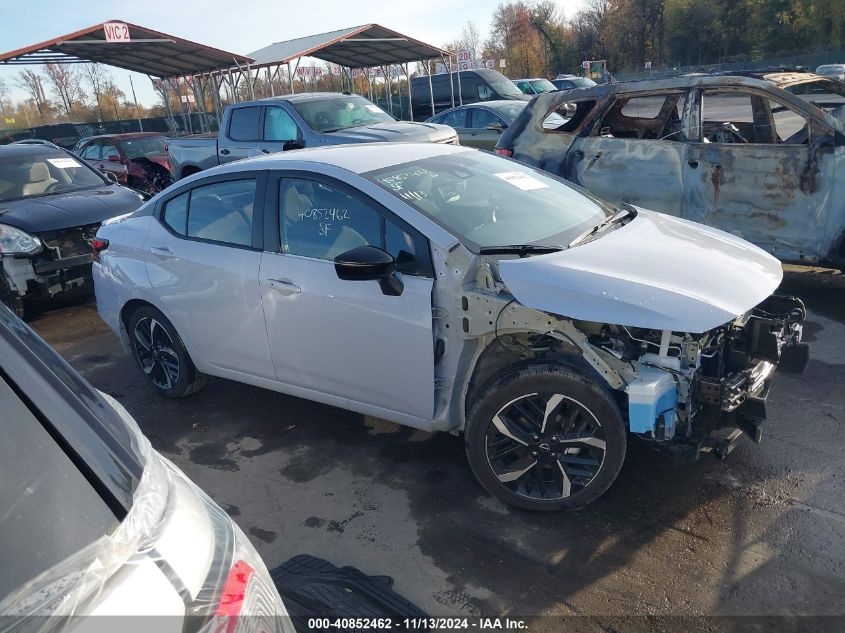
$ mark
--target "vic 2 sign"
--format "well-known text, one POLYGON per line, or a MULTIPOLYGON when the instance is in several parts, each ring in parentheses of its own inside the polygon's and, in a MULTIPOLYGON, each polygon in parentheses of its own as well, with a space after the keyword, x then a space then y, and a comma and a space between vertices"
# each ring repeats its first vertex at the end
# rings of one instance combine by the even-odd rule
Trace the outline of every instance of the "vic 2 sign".
POLYGON ((129 30, 127 25, 122 23, 105 23, 103 28, 105 33, 106 42, 127 42, 131 41, 129 30))

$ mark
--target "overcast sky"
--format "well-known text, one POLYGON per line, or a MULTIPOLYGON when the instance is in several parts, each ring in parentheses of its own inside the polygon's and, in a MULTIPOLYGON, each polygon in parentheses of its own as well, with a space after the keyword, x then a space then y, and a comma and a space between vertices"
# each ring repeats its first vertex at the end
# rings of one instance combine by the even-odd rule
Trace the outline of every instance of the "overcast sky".
MULTIPOLYGON (((81 3, 62 0, 35 0, 28 2, 15 2, 4 11, 2 33, 0 37, 0 52, 17 49, 109 20, 123 20, 235 53, 247 54, 274 42, 369 23, 377 23, 428 43, 439 45, 457 38, 468 19, 474 21, 484 39, 488 35, 490 18, 500 0, 427 0, 423 1, 357 0, 353 3, 336 0, 310 0, 303 2, 271 0, 200 0, 196 2, 173 0, 135 0, 131 2, 116 2, 112 0, 85 0, 81 3)), ((138 102, 152 106, 158 100, 147 77, 112 67, 114 79, 131 100, 129 75, 133 76, 138 102)), ((14 83, 19 70, 30 66, 0 66, 0 75, 11 89, 13 100, 23 99, 24 94, 14 83)), ((584 5, 584 0, 557 0, 561 9, 568 18, 584 5)))

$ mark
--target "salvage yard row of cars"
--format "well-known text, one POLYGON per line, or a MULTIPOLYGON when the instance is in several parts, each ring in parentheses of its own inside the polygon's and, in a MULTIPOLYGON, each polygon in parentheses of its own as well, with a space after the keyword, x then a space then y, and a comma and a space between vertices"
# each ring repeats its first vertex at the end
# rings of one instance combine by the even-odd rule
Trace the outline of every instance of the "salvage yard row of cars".
MULTIPOLYGON (((656 82, 605 85, 539 95, 525 106, 467 106, 502 117, 483 128, 497 136, 496 155, 458 144, 457 133, 445 124, 398 122, 361 96, 322 93, 230 105, 218 138, 170 141, 168 164, 175 182, 153 197, 125 187, 87 161, 108 159, 107 139, 88 139, 80 147, 85 159, 45 142, 0 147, 0 299, 22 316, 34 295, 54 297, 95 288, 98 314, 120 339, 147 384, 164 397, 182 398, 202 390, 208 376, 226 378, 430 431, 463 433, 469 466, 483 488, 509 505, 532 510, 578 509, 610 488, 625 459, 627 442, 640 440, 676 459, 695 459, 704 451, 726 456, 744 435, 760 442, 771 378, 778 368, 801 373, 809 357, 801 332, 806 310, 799 298, 777 295, 782 260, 842 264, 843 199, 835 175, 845 143, 844 88, 836 81, 807 74, 748 77, 697 76, 656 82), (204 154, 191 174, 185 171, 191 152, 204 154)), ((0 608, 12 614, 112 612, 154 586, 175 614, 228 617, 244 613, 268 615, 268 630, 287 630, 286 611, 262 563, 230 519, 153 450, 117 402, 93 390, 10 311, 0 307, 0 398, 22 421, 21 440, 48 452, 68 498, 88 504, 99 529, 68 535, 37 567, 23 565, 0 608), (164 497, 179 494, 197 525, 170 530, 164 497), (208 564, 184 565, 185 532, 208 539, 208 564), (64 583, 91 564, 103 547, 114 554, 89 581, 65 592, 64 583), (130 520, 139 500, 168 525, 130 520), (61 401, 80 422, 61 414, 61 401)), ((0 478, 4 504, 24 507, 2 529, 26 535, 40 495, 63 492, 30 480, 18 454, 2 461, 16 476, 0 478)), ((472 122, 483 113, 455 110, 442 114, 472 122)))

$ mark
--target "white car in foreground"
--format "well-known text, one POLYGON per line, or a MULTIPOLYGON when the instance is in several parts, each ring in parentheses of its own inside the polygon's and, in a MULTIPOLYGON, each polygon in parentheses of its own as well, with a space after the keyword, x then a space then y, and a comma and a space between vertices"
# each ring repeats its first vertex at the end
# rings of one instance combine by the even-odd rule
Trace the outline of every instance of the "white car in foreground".
POLYGON ((741 433, 712 433, 736 427, 759 441, 770 377, 779 361, 799 371, 806 362, 806 346, 800 343, 804 306, 795 298, 771 296, 783 276, 776 259, 737 237, 701 225, 626 205, 618 209, 559 179, 516 162, 468 148, 433 144, 371 144, 296 151, 233 163, 181 181, 131 214, 106 222, 97 234, 94 274, 99 313, 133 355, 147 380, 164 396, 181 397, 199 390, 207 374, 232 379, 427 430, 464 432, 470 466, 487 491, 515 506, 543 510, 580 507, 608 489, 622 466, 629 434, 641 437, 672 454, 693 457, 708 449, 726 455, 741 433))
POLYGON ((3 633, 140 631, 204 633, 256 631, 294 633, 290 618, 262 559, 233 520, 180 470, 151 447, 127 411, 116 400, 94 389, 36 334, 5 307, 0 304, 0 404, 3 439, 0 446, 0 629, 3 633))

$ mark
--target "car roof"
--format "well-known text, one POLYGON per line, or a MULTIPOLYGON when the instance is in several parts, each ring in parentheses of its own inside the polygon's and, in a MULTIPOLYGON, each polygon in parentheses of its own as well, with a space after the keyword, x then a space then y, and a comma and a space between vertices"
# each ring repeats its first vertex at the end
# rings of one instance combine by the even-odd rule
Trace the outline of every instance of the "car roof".
POLYGON ((66 155, 66 151, 62 148, 58 147, 51 143, 14 143, 0 146, 0 156, 20 156, 24 157, 30 155, 42 155, 46 152, 53 152, 57 154, 66 155))
POLYGON ((292 162, 308 162, 337 167, 353 173, 360 174, 394 165, 442 155, 476 151, 471 148, 448 144, 436 143, 359 143, 292 150, 238 161, 199 173, 209 175, 212 171, 216 174, 259 169, 266 170, 290 168, 292 162))
POLYGON ((546 78, 538 77, 535 77, 531 78, 526 78, 512 79, 511 81, 515 82, 518 81, 534 81, 543 80, 546 78))
MULTIPOLYGON (((263 98, 250 103, 260 103, 284 101, 294 103, 332 99, 348 98, 352 96, 361 97, 361 95, 349 93, 333 92, 311 92, 307 93, 299 93, 263 98)), ((239 104, 243 106, 248 104, 239 104)))
POLYGON ((166 134, 159 132, 132 132, 128 133, 108 134, 95 135, 82 138, 79 143, 102 139, 111 140, 129 140, 139 138, 166 136, 166 134))

